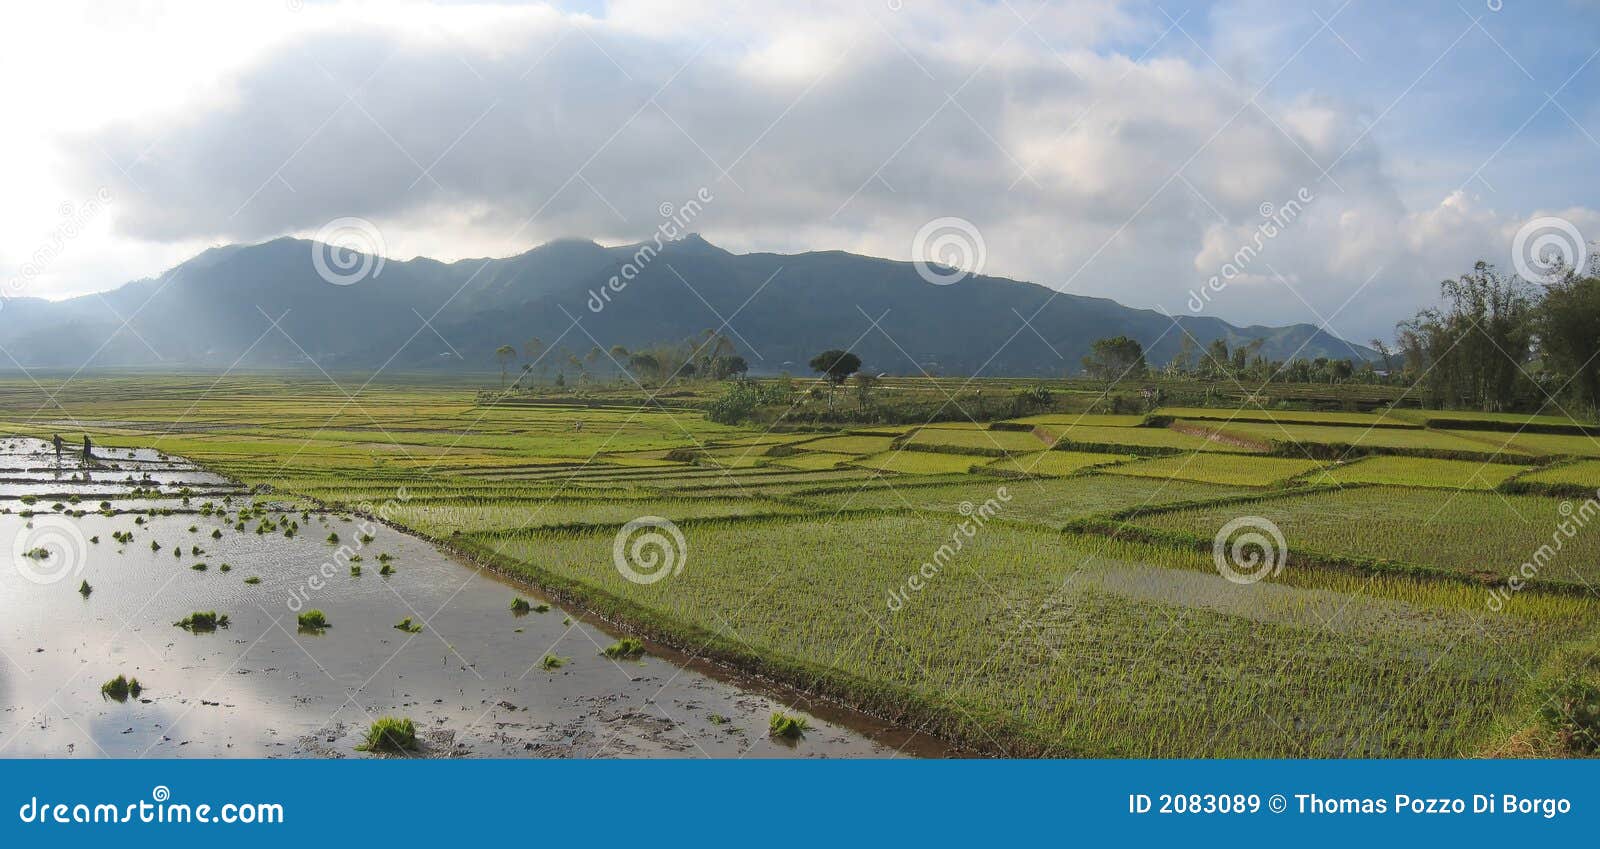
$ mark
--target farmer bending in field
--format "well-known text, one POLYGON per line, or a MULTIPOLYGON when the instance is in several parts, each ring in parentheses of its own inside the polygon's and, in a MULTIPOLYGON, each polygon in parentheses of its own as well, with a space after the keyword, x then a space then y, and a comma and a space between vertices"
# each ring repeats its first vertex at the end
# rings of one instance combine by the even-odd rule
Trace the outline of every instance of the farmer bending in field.
POLYGON ((56 457, 58 461, 62 459, 63 449, 63 441, 58 433, 53 436, 53 441, 56 457))
POLYGON ((92 461, 92 448, 90 438, 85 434, 83 440, 82 457, 83 461, 87 463, 92 461))

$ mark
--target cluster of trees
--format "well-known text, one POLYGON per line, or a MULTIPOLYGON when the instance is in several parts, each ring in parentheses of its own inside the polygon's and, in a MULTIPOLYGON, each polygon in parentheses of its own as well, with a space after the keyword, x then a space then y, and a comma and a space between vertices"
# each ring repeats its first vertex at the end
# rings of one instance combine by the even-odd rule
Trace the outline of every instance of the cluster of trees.
MULTIPOLYGON (((1231 347, 1221 338, 1202 348, 1186 334, 1179 353, 1158 372, 1160 377, 1210 380, 1228 379, 1244 383, 1360 383, 1405 386, 1419 402, 1431 407, 1505 411, 1538 410, 1557 405, 1572 415, 1600 417, 1600 277, 1593 266, 1584 272, 1568 270, 1553 281, 1539 286, 1515 276, 1502 276, 1490 263, 1478 262, 1471 272, 1441 283, 1442 303, 1398 324, 1394 343, 1375 338, 1369 343, 1381 358, 1376 362, 1357 357, 1271 360, 1260 354, 1265 339, 1231 347)), ((1110 382, 1156 377, 1138 340, 1120 336, 1096 340, 1082 362, 1087 376, 1110 382)))
POLYGON ((554 373, 554 386, 567 386, 569 371, 580 385, 603 378, 616 379, 626 378, 659 386, 676 381, 700 379, 722 380, 745 375, 749 365, 728 338, 708 329, 699 337, 691 337, 676 343, 655 345, 631 351, 623 345, 613 345, 608 351, 594 345, 583 357, 559 345, 551 351, 539 337, 531 337, 520 348, 507 344, 496 348, 495 357, 501 367, 501 388, 527 388, 547 382, 550 374, 554 373), (519 374, 508 383, 511 367, 517 363, 520 355, 522 359, 519 374))
POLYGON ((1268 359, 1259 352, 1267 340, 1259 339, 1230 347, 1227 340, 1219 338, 1202 348, 1193 337, 1184 334, 1179 352, 1162 368, 1155 370, 1147 363, 1142 345, 1136 340, 1123 336, 1100 339, 1091 344, 1091 353, 1082 359, 1085 374, 1093 379, 1106 381, 1135 380, 1156 376, 1172 379, 1229 380, 1241 382, 1343 383, 1352 381, 1378 383, 1387 379, 1370 362, 1322 357, 1285 361, 1268 359))
POLYGON ((1542 409, 1554 403, 1572 414, 1593 417, 1600 411, 1600 282, 1592 267, 1585 273, 1570 269, 1553 282, 1540 286, 1499 274, 1491 264, 1479 262, 1472 272, 1442 283, 1443 304, 1423 310, 1397 327, 1396 351, 1379 350, 1394 361, 1400 380, 1416 388, 1428 405, 1493 411, 1542 409))

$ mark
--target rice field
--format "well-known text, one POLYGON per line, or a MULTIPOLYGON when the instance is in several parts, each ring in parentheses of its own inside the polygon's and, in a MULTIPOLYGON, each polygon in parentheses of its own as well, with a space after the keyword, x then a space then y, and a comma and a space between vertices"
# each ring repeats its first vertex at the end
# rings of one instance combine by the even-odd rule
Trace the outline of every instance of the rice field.
POLYGON ((1309 483, 1339 485, 1363 483, 1441 488, 1491 490, 1518 474, 1527 471, 1531 467, 1487 462, 1392 456, 1374 456, 1330 467, 1306 478, 1309 483))
MULTIPOLYGON (((415 384, 369 385, 352 398, 328 382, 233 376, 223 378, 77 378, 58 393, 59 410, 31 382, 0 382, 0 421, 11 436, 89 433, 102 448, 148 448, 186 458, 255 490, 255 497, 311 509, 385 509, 390 521, 651 639, 932 732, 974 754, 1115 757, 1456 757, 1493 752, 1536 726, 1537 686, 1573 649, 1600 637, 1600 521, 1600 504, 1545 494, 1538 487, 1600 488, 1597 441, 1579 433, 1510 433, 1502 416, 1413 410, 1370 413, 1168 407, 1149 415, 1055 412, 1009 421, 915 423, 782 432, 713 423, 694 408, 480 403, 471 391, 415 384), (1210 547, 1220 527, 1244 516, 1271 521, 1285 537, 1288 568, 1258 583, 1234 583, 1220 573, 1210 547), (683 568, 649 584, 628 580, 616 565, 619 532, 641 516, 670 521, 682 538, 683 568)), ((72 514, 72 507, 7 498, 4 480, 33 471, 0 469, 0 510, 72 514)), ((197 509, 164 490, 147 502, 197 509)), ((1553 430, 1572 423, 1556 417, 1522 418, 1553 430)))
POLYGON ((982 468, 1020 475, 1053 477, 1069 475, 1086 469, 1126 462, 1134 458, 1128 455, 1088 452, 1045 450, 1031 453, 1012 455, 986 462, 982 468))
POLYGON ((1420 566, 1465 576, 1509 577, 1534 558, 1542 546, 1559 547, 1529 582, 1583 587, 1600 584, 1600 521, 1587 528, 1572 502, 1556 498, 1460 490, 1449 493, 1398 487, 1363 487, 1263 499, 1249 504, 1191 508, 1134 519, 1137 526, 1184 533, 1208 542, 1224 524, 1241 515, 1259 516, 1272 522, 1282 531, 1291 554, 1363 558, 1395 564, 1420 566), (1576 530, 1570 537, 1562 533, 1563 524, 1576 530))
POLYGON ((1317 461, 1274 457, 1245 457, 1197 453, 1188 455, 1150 459, 1104 469, 1109 474, 1191 481, 1239 486, 1264 487, 1282 483, 1320 468, 1323 464, 1317 461))
POLYGON ((856 466, 883 471, 916 475, 954 473, 964 473, 985 462, 983 457, 961 454, 953 454, 901 449, 896 449, 856 460, 856 466))

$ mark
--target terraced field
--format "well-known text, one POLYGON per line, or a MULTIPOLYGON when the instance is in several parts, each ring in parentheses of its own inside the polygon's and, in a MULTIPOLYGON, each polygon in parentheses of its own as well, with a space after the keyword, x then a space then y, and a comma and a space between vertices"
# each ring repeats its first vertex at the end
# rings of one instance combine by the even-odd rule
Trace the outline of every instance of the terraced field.
MULTIPOLYGON (((1599 451, 1576 422, 1417 411, 1323 413, 1309 410, 1168 408, 1149 416, 1062 411, 1003 422, 939 422, 779 432, 710 423, 697 409, 589 406, 581 400, 484 404, 471 392, 429 386, 376 384, 353 394, 325 382, 232 378, 79 378, 52 398, 28 382, 0 385, 0 421, 9 436, 89 435, 105 450, 145 449, 189 459, 231 488, 297 511, 384 509, 389 521, 647 638, 867 710, 904 728, 926 728, 961 750, 991 754, 1174 757, 1441 757, 1500 752, 1511 738, 1558 750, 1545 710, 1552 682, 1596 673, 1581 662, 1600 639, 1600 503, 1586 500, 1600 482, 1599 451), (1241 549, 1228 528, 1242 520, 1259 533, 1241 549), (1282 568, 1237 575, 1282 553, 1282 568)), ((63 515, 96 506, 6 495, 32 472, 23 466, 0 471, 0 510, 63 515)), ((154 505, 178 502, 177 492, 154 492, 154 505)))

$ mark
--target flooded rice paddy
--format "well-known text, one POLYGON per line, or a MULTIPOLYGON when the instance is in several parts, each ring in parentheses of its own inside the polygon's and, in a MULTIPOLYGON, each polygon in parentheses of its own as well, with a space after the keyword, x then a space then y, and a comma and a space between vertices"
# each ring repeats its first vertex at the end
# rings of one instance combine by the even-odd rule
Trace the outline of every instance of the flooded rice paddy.
POLYGON ((184 461, 145 449, 99 449, 88 466, 71 443, 59 459, 50 443, 13 438, 0 442, 0 548, 10 546, 0 588, 0 756, 159 757, 365 757, 357 748, 371 720, 387 714, 412 718, 426 757, 822 757, 944 753, 936 742, 826 704, 815 704, 654 646, 638 659, 609 659, 600 652, 624 634, 542 601, 536 594, 452 559, 425 541, 360 517, 292 509, 184 461), (793 742, 768 736, 769 717, 779 710, 807 718, 810 730, 793 742), (228 626, 211 631, 175 627, 176 621, 205 610, 228 616, 228 626), (102 694, 102 685, 119 675, 137 678, 143 690, 122 700, 102 694), (326 612, 329 628, 302 631, 296 614, 314 608, 326 612), (533 607, 520 615, 509 608, 517 595, 533 607), (395 627, 405 619, 423 626, 416 632, 395 627))

